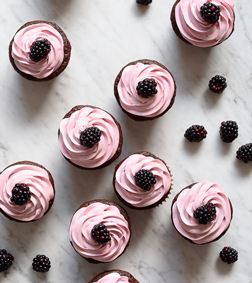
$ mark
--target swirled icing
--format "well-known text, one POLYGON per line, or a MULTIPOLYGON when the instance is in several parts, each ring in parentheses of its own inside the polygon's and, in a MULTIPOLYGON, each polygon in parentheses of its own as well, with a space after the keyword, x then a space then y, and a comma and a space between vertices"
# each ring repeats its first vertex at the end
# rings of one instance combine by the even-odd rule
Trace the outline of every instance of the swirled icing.
POLYGON ((96 283, 128 283, 129 281, 127 276, 122 276, 118 273, 117 272, 114 272, 110 273, 103 277, 97 281, 93 282, 96 283))
POLYGON ((145 156, 141 154, 132 154, 120 165, 116 172, 115 179, 115 188, 118 193, 124 200, 130 204, 135 207, 146 207, 151 205, 159 201, 170 190, 171 184, 171 177, 167 168, 165 164, 160 160, 154 158, 150 156, 145 156), (152 186, 149 191, 145 191, 136 185, 134 177, 135 175, 140 169, 146 169, 153 173, 156 179, 156 184, 152 186))
POLYGON ((21 221, 27 221, 36 220, 42 217, 49 208, 49 203, 54 197, 54 190, 49 178, 47 171, 37 166, 28 165, 24 164, 18 165, 13 165, 9 167, 2 172, 0 176, 0 207, 6 214, 15 219, 21 221), (31 193, 31 197, 29 201, 25 204, 21 206, 16 205, 12 203, 10 199, 12 195, 12 190, 16 183, 25 183, 29 188, 31 193))
POLYGON ((210 47, 222 42, 229 37, 232 32, 234 23, 234 4, 233 0, 180 0, 175 9, 175 17, 177 25, 181 34, 187 41, 196 46, 201 47, 210 47), (209 23, 205 21, 202 17, 200 13, 200 9, 203 4, 211 2, 216 5, 220 7, 220 16, 219 20, 215 23, 209 23))
POLYGON ((12 52, 11 54, 14 60, 15 64, 19 70, 36 78, 41 79, 47 77, 59 68, 63 61, 64 55, 64 45, 62 37, 58 31, 50 25, 43 23, 30 25, 18 31, 14 37, 14 41, 12 45, 12 52), (29 58, 30 51, 30 47, 35 40, 47 39, 51 45, 51 50, 47 56, 43 59, 38 62, 34 62, 29 58))
POLYGON ((182 190, 178 196, 177 200, 172 207, 172 212, 173 222, 176 228, 180 234, 197 244, 204 244, 212 241, 219 237, 229 226, 232 216, 231 208, 229 200, 226 194, 222 188, 218 185, 212 183, 208 181, 204 181, 206 182, 194 184, 189 190, 189 188, 182 190), (216 208, 216 216, 214 220, 209 222, 205 225, 199 224, 197 219, 193 215, 194 211, 199 207, 208 203, 213 203, 216 208))
POLYGON ((157 116, 161 114, 166 110, 170 103, 174 94, 175 86, 174 81, 170 73, 164 69, 159 66, 154 64, 150 65, 139 63, 135 65, 130 65, 126 67, 123 71, 119 82, 117 88, 120 101, 121 107, 128 112, 135 115, 147 117, 153 117, 157 116), (147 98, 143 98, 137 94, 136 88, 139 82, 146 78, 150 78, 154 79, 157 83, 157 93, 153 97, 147 98))
POLYGON ((112 261, 122 254, 126 247, 130 238, 130 230, 127 221, 116 206, 104 204, 100 202, 95 202, 86 207, 83 207, 77 210, 72 219, 69 232, 72 245, 79 254, 86 258, 90 258, 102 262, 110 262, 112 261), (91 236, 91 232, 95 225, 100 223, 103 223, 106 227, 110 234, 111 240, 104 245, 98 243, 93 240, 91 236))
POLYGON ((116 152, 119 145, 120 136, 118 127, 112 117, 107 113, 101 109, 88 107, 85 107, 76 111, 68 118, 63 119, 60 125, 59 146, 63 155, 76 165, 87 168, 94 168, 100 166, 113 157, 116 152), (101 140, 92 148, 88 148, 80 144, 80 133, 86 129, 93 126, 98 127, 101 132, 101 140))

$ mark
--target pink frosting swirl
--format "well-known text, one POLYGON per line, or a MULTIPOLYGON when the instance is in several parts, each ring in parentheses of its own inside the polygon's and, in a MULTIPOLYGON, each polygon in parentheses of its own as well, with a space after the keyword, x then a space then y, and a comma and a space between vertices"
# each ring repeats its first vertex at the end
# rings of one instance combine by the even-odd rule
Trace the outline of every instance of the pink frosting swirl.
POLYGON ((21 221, 27 221, 36 220, 42 217, 49 208, 49 203, 54 197, 54 190, 49 178, 47 171, 42 168, 35 166, 22 164, 18 165, 13 165, 9 167, 2 172, 0 176, 0 207, 6 214, 15 219, 21 221), (29 188, 31 193, 31 197, 29 201, 25 204, 21 206, 16 205, 12 203, 10 199, 12 195, 12 189, 18 183, 25 183, 29 188))
POLYGON ((127 276, 122 276, 118 273, 117 272, 113 272, 113 273, 108 274, 97 281, 93 282, 96 283, 128 283, 129 281, 127 276))
POLYGON ((19 70, 36 78, 41 79, 47 77, 59 68, 63 61, 64 53, 64 45, 62 37, 58 31, 49 24, 40 23, 27 26, 16 33, 12 47, 12 52, 11 54, 14 60, 15 64, 19 70), (34 62, 29 58, 30 51, 30 47, 35 40, 47 39, 51 45, 51 50, 47 56, 47 57, 38 62, 34 62))
POLYGON ((234 23, 234 4, 233 0, 180 0, 175 9, 175 16, 176 22, 181 34, 187 41, 196 46, 201 47, 210 47, 220 43, 229 37, 232 32, 234 23), (203 4, 211 2, 216 5, 220 7, 220 17, 217 23, 209 23, 205 21, 202 17, 200 13, 200 9, 203 4))
POLYGON ((174 94, 175 86, 174 81, 170 73, 164 69, 159 66, 154 64, 150 65, 139 63, 135 65, 130 65, 126 67, 123 71, 119 82, 117 88, 119 96, 121 107, 130 113, 135 115, 147 117, 154 117, 159 115, 165 111, 168 107, 171 101, 174 94), (157 83, 157 93, 153 97, 147 98, 143 98, 137 94, 136 88, 139 82, 146 78, 150 78, 154 79, 157 83))
POLYGON ((232 216, 231 206, 228 198, 226 194, 222 188, 218 185, 212 183, 208 181, 204 181, 206 182, 194 184, 191 189, 188 188, 181 191, 181 192, 178 196, 177 200, 172 207, 172 212, 173 222, 176 228, 180 234, 197 244, 204 244, 212 241, 218 238, 229 226, 232 216), (216 217, 213 221, 209 222, 205 225, 199 224, 197 219, 193 215, 194 211, 199 207, 208 203, 213 203, 216 208, 216 217))
POLYGON ((104 204, 100 202, 95 202, 86 207, 83 207, 77 210, 72 219, 69 232, 72 245, 79 254, 86 258, 90 258, 102 262, 111 262, 124 252, 130 238, 130 229, 127 221, 116 206, 104 204), (95 225, 100 223, 103 223, 107 228, 110 234, 111 240, 104 245, 98 243, 93 240, 91 236, 91 232, 95 225))
POLYGON ((120 165, 116 172, 115 177, 115 188, 118 193, 124 200, 130 204, 135 207, 146 207, 156 203, 166 194, 169 192, 171 185, 171 177, 167 167, 161 160, 148 156, 148 157, 141 154, 132 154, 120 165), (155 175, 156 180, 156 184, 152 186, 149 191, 145 191, 136 185, 134 177, 137 172, 142 169, 147 169, 155 175))
POLYGON ((120 136, 119 130, 113 118, 106 112, 98 108, 84 107, 81 109, 76 111, 68 118, 63 119, 60 124, 59 147, 63 155, 76 165, 87 168, 94 168, 103 164, 114 156, 119 146, 120 136), (101 132, 101 140, 92 148, 88 148, 80 144, 80 136, 81 132, 88 128, 93 126, 97 127, 101 132))

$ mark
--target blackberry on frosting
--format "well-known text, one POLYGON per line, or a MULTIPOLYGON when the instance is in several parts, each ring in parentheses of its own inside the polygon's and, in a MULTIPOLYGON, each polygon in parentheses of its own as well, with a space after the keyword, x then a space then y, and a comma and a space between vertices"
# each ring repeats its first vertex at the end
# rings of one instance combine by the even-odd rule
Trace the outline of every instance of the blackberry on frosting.
POLYGON ((95 225, 91 232, 92 238, 93 238, 95 242, 102 244, 106 244, 107 242, 111 241, 110 233, 109 232, 104 224, 100 223, 96 225, 95 225))
POLYGON ((30 48, 30 53, 29 55, 31 60, 35 62, 38 62, 43 59, 48 55, 51 50, 51 46, 49 41, 47 39, 43 39, 41 40, 37 40, 33 42, 30 48))
POLYGON ((153 96, 157 93, 157 89, 156 88, 157 84, 155 80, 147 78, 142 81, 138 82, 138 84, 136 88, 138 95, 144 98, 148 98, 153 96))
POLYGON ((135 177, 135 181, 137 186, 138 186, 142 189, 146 191, 149 191, 154 184, 156 184, 156 179, 153 173, 150 171, 146 169, 141 169, 136 173, 134 177, 135 177))
POLYGON ((210 2, 211 3, 205 3, 201 6, 200 11, 201 15, 205 21, 210 23, 214 23, 218 21, 220 16, 220 7, 210 2))
POLYGON ((12 196, 10 200, 16 205, 17 205, 21 206, 25 204, 30 200, 31 196, 30 190, 28 186, 26 184, 22 183, 21 184, 17 183, 12 190, 12 196))
POLYGON ((101 136, 101 131, 96 127, 90 127, 81 132, 80 137, 80 141, 82 145, 87 147, 90 148, 94 147, 100 140, 101 136))

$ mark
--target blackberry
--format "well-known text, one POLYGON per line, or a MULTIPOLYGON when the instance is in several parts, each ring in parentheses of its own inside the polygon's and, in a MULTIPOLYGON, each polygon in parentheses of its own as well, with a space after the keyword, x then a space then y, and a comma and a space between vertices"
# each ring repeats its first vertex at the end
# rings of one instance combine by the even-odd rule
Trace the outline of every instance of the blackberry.
POLYGON ((80 137, 80 141, 82 145, 89 148, 93 148, 100 140, 101 135, 101 131, 96 127, 90 127, 81 132, 80 137))
POLYGON ((14 262, 14 257, 4 249, 0 249, 0 272, 6 271, 12 264, 13 260, 14 262))
POLYGON ((210 23, 214 23, 218 21, 220 16, 220 7, 210 2, 211 3, 204 3, 202 7, 201 5, 200 12, 202 17, 205 21, 210 23))
POLYGON ((137 5, 138 4, 147 5, 152 3, 152 0, 136 0, 137 5))
POLYGON ((136 185, 138 186, 142 189, 146 191, 149 191, 151 189, 152 185, 156 184, 156 179, 153 173, 148 170, 144 169, 140 169, 134 176, 136 185))
POLYGON ((227 262, 228 264, 233 263, 238 260, 238 252, 234 249, 230 247, 224 247, 220 253, 220 258, 221 258, 223 262, 227 262))
POLYGON ((219 75, 215 75, 217 76, 212 77, 212 79, 210 80, 208 85, 210 90, 215 93, 222 93, 227 86, 226 79, 223 77, 219 75))
POLYGON ((243 145, 237 150, 236 155, 237 159, 241 160, 242 162, 247 163, 252 161, 252 143, 248 143, 248 144, 243 145))
POLYGON ((216 212, 216 208, 214 204, 213 203, 209 203, 207 204, 197 208, 194 212, 194 216, 197 220, 198 219, 199 224, 204 224, 204 225, 211 221, 213 221, 215 218, 216 212))
POLYGON ((187 129, 184 135, 184 137, 190 141, 191 142, 199 142, 206 138, 207 132, 204 127, 204 126, 197 125, 193 125, 187 129))
POLYGON ((31 194, 29 188, 26 184, 22 183, 21 184, 17 183, 12 190, 12 195, 10 199, 15 205, 17 205, 21 206, 25 204, 30 200, 31 196, 31 194))
POLYGON ((142 81, 138 82, 138 84, 136 88, 138 95, 144 98, 148 98, 153 96, 157 93, 157 89, 156 88, 157 84, 155 80, 147 78, 142 81))
POLYGON ((32 266, 33 270, 35 270, 37 272, 48 272, 51 266, 51 264, 49 258, 44 255, 42 255, 38 254, 33 260, 32 266))
POLYGON ((100 224, 94 226, 91 232, 91 235, 94 241, 100 244, 105 244, 111 240, 110 234, 105 225, 101 223, 98 223, 100 224))
POLYGON ((219 132, 220 132, 220 136, 223 142, 229 143, 231 142, 238 137, 238 126, 236 122, 234 121, 228 121, 224 122, 224 120, 221 124, 219 132))
POLYGON ((42 40, 38 40, 34 41, 30 47, 30 52, 29 56, 32 61, 37 62, 38 62, 46 57, 51 50, 51 46, 49 41, 46 39, 40 39, 42 40))

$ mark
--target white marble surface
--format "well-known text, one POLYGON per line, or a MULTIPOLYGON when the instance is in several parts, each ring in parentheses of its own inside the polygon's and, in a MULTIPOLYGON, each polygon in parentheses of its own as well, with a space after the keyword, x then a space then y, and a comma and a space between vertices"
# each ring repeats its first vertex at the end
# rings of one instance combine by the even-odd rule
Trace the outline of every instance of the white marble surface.
POLYGON ((251 19, 252 4, 250 0, 235 1, 236 22, 234 34, 221 45, 211 49, 200 49, 181 42, 174 34, 169 19, 173 0, 156 0, 147 8, 138 6, 134 0, 85 1, 81 0, 18 0, 12 1, 1 1, 0 17, 1 25, 0 58, 0 93, 1 99, 0 110, 0 170, 19 160, 29 160, 42 164, 51 171, 56 183, 56 199, 51 211, 42 219, 34 223, 24 224, 15 223, 0 215, 0 248, 5 248, 15 256, 15 260, 8 272, 0 274, 0 283, 51 282, 88 282, 97 274, 108 269, 117 268, 129 271, 142 283, 160 282, 216 282, 243 283, 252 282, 251 260, 252 234, 251 222, 252 216, 252 163, 245 164, 235 159, 235 152, 243 144, 252 142, 252 59, 251 46, 252 42, 251 19), (163 158, 171 168, 174 176, 174 187, 169 199, 160 207, 151 211, 135 211, 127 209, 131 217, 133 233, 131 243, 124 255, 112 263, 93 265, 85 261, 74 251, 69 242, 68 229, 70 220, 75 210, 85 201, 97 198, 103 198, 119 202, 112 189, 112 177, 115 165, 129 154, 141 150, 147 150, 163 158), (89 104, 103 108, 115 116, 121 122, 124 138, 123 151, 121 157, 107 168, 96 171, 82 171, 67 163, 61 155, 57 143, 57 130, 61 119, 70 108, 78 104, 89 104), (217 242, 203 246, 192 245, 177 234, 170 221, 170 208, 173 196, 184 187, 194 182, 208 180, 220 184, 226 191, 233 204, 234 216, 228 232, 217 242), (177 96, 174 106, 165 116, 150 122, 135 122, 122 113, 113 96, 113 83, 118 72, 128 62, 144 58, 154 59, 167 66, 173 74, 177 83, 177 96), (72 56, 68 67, 55 81, 42 83, 29 82, 22 78, 13 70, 8 58, 8 45, 16 30, 27 21, 39 19, 54 21, 65 31, 72 45, 72 56), (239 137, 231 144, 225 144, 220 140, 218 131, 221 122, 228 119, 236 120, 239 126, 239 137), (184 132, 191 124, 203 124, 209 133, 207 137, 201 144, 190 144, 183 137, 184 132), (51 258, 52 268, 47 274, 38 274, 31 269, 32 258, 38 253, 45 254, 51 258), (207 88, 209 79, 218 73, 227 78, 228 87, 222 95, 211 93, 207 88), (228 244, 239 251, 239 260, 232 266, 222 263, 218 257, 219 251, 228 244))

